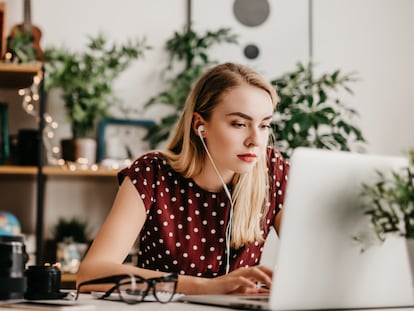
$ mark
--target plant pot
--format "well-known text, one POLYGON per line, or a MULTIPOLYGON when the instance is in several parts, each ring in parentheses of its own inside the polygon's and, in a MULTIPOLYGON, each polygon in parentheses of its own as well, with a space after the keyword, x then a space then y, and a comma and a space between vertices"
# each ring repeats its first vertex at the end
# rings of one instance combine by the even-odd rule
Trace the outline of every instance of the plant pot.
POLYGON ((76 273, 79 267, 80 263, 84 256, 88 247, 88 243, 68 242, 57 242, 56 259, 59 264, 60 262, 60 269, 64 272, 72 273, 76 273))
POLYGON ((406 238, 405 241, 407 250, 408 260, 409 265, 411 272, 411 278, 413 287, 414 289, 414 238, 406 238))
POLYGON ((96 163, 96 159, 97 145, 96 140, 92 138, 75 138, 71 139, 65 139, 61 140, 62 158, 66 161, 79 162, 90 165, 96 163))

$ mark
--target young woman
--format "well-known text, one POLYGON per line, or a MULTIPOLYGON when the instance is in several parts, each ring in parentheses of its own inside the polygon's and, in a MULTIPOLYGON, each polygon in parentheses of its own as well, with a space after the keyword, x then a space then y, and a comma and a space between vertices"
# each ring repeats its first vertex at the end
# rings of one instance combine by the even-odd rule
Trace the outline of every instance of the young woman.
POLYGON ((81 265, 77 275, 77 283, 103 276, 124 273, 132 273, 146 278, 157 277, 169 272, 179 273, 177 291, 186 294, 209 293, 253 293, 261 291, 257 283, 270 285, 273 271, 259 264, 264 242, 271 227, 279 228, 285 188, 289 166, 279 152, 269 146, 270 124, 278 98, 274 88, 252 69, 239 64, 225 63, 210 69, 198 81, 189 95, 181 117, 165 151, 147 153, 119 173, 120 188, 108 217, 96 237, 81 265), (137 237, 139 237, 138 267, 122 264, 137 237))

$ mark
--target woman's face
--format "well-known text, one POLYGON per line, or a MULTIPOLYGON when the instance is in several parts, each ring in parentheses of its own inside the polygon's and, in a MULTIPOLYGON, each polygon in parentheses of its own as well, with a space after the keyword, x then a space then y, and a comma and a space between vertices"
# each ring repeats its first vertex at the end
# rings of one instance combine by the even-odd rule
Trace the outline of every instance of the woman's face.
MULTIPOLYGON (((225 179, 229 179, 235 172, 240 173, 248 172, 252 169, 258 158, 265 153, 269 137, 270 125, 273 113, 273 107, 270 95, 262 89, 245 84, 243 84, 222 95, 220 101, 213 110, 209 121, 205 123, 205 138, 206 144, 215 164, 225 179)), ((207 157, 205 161, 210 161, 207 157)))

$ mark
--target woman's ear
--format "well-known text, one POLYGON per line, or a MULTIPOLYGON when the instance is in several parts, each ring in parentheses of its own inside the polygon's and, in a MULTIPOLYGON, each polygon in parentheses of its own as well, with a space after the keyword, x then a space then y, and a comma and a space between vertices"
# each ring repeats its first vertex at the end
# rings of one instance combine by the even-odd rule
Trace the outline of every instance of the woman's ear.
POLYGON ((201 135, 200 134, 200 133, 204 133, 205 130, 204 129, 205 122, 203 118, 199 113, 195 112, 193 114, 192 129, 197 136, 201 135))

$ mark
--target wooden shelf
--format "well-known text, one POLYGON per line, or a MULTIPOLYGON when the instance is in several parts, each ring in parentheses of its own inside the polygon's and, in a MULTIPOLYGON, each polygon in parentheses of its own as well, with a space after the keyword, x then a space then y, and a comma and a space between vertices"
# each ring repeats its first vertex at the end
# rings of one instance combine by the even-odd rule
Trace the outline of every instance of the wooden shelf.
MULTIPOLYGON (((101 168, 96 170, 88 169, 79 169, 71 170, 68 166, 63 167, 55 166, 44 166, 43 171, 44 175, 49 176, 92 176, 113 177, 117 176, 118 170, 112 169, 103 169, 101 168)), ((36 175, 38 171, 36 166, 20 166, 8 165, 4 165, 0 167, 0 175, 36 175)))
POLYGON ((68 273, 62 273, 61 276, 61 280, 65 282, 75 282, 76 280, 76 274, 68 273))
POLYGON ((75 289, 76 287, 76 274, 66 273, 62 273, 61 276, 61 288, 64 289, 75 289))
POLYGON ((33 77, 41 72, 42 68, 41 63, 25 64, 16 64, 0 62, 0 88, 22 88, 29 87, 33 82, 33 77))
MULTIPOLYGON (((15 64, 3 62, 0 62, 0 88, 18 89, 30 87, 33 84, 35 75, 39 77, 39 100, 38 115, 41 116, 38 127, 39 134, 43 132, 45 126, 43 117, 46 109, 46 103, 43 76, 44 71, 43 64, 39 62, 20 64, 15 64)), ((42 178, 43 171, 37 168, 43 168, 43 161, 39 161, 37 167, 30 168, 16 167, 0 167, 3 173, 11 175, 18 174, 26 174, 36 176, 36 264, 41 265, 43 261, 43 229, 44 189, 44 178, 42 178)), ((43 153, 43 139, 39 139, 37 143, 39 149, 38 159, 42 159, 43 153)))

